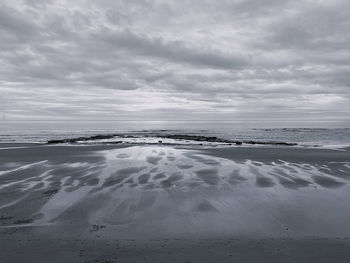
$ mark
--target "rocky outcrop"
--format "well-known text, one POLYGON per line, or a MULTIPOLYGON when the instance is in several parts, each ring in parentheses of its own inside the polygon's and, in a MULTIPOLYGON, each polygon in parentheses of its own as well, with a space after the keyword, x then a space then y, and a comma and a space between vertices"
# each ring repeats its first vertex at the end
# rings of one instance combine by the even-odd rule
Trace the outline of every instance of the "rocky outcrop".
POLYGON ((116 136, 115 134, 110 134, 108 135, 96 135, 88 137, 81 137, 62 139, 50 140, 46 143, 49 144, 55 144, 70 143, 74 143, 88 141, 101 140, 106 139, 110 139, 116 136))
POLYGON ((251 140, 247 141, 245 140, 241 141, 233 140, 228 140, 219 138, 212 136, 206 136, 188 135, 174 134, 172 135, 165 135, 164 138, 174 139, 185 140, 199 141, 212 142, 223 143, 240 145, 245 144, 250 144, 255 145, 253 144, 264 145, 277 145, 294 146, 298 144, 296 143, 281 142, 271 141, 255 141, 251 140))
MULTIPOLYGON (((229 140, 220 138, 213 136, 190 135, 182 134, 153 134, 147 136, 154 136, 159 138, 179 140, 184 140, 204 142, 222 143, 230 145, 234 144, 237 145, 247 144, 254 145, 273 145, 290 146, 294 146, 298 144, 293 143, 274 141, 261 141, 245 140, 241 141, 235 140, 229 140)), ((118 138, 135 138, 134 136, 122 134, 108 134, 106 135, 97 135, 85 137, 80 137, 64 139, 49 140, 46 144, 60 144, 67 143, 74 144, 79 142, 94 141, 106 139, 118 138)), ((115 144, 122 143, 122 141, 110 141, 106 142, 98 142, 102 143, 115 144)), ((160 139, 157 143, 163 143, 160 139)))

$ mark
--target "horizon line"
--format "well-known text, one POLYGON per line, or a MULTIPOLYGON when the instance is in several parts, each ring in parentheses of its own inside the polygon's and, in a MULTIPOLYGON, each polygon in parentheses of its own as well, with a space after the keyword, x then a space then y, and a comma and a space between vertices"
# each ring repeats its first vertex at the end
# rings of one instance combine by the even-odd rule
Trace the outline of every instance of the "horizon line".
POLYGON ((137 119, 7 119, 0 121, 2 122, 23 121, 33 121, 31 122, 38 121, 53 121, 51 122, 58 121, 102 121, 100 122, 107 121, 138 121, 142 122, 163 121, 165 122, 170 121, 168 122, 184 121, 188 122, 193 121, 207 121, 220 122, 227 121, 225 122, 244 121, 287 121, 285 122, 292 121, 302 121, 300 122, 309 121, 325 122, 334 121, 350 121, 350 117, 349 119, 313 119, 315 120, 309 119, 282 119, 284 118, 279 119, 275 118, 271 119, 266 119, 262 118, 260 119, 238 119, 234 120, 220 119, 221 120, 215 119, 216 120, 210 119, 183 119, 185 120, 177 119, 170 120, 168 119, 155 119, 151 120, 137 119))

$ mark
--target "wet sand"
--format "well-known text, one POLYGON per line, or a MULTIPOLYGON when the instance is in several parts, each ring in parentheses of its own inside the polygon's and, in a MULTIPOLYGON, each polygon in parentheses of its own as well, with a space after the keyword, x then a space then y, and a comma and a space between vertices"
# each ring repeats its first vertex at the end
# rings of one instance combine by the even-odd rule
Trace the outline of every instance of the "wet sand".
POLYGON ((86 146, 17 144, 0 146, 0 262, 238 262, 350 262, 349 192, 350 166, 350 149, 335 150, 286 147, 180 147, 161 145, 100 145, 86 146))

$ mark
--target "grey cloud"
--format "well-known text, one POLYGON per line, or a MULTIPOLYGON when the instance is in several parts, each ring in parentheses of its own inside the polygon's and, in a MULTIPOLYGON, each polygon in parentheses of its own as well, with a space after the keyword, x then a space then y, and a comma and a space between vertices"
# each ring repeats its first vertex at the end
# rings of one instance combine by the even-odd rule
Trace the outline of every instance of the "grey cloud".
POLYGON ((209 67, 223 69, 234 69, 243 67, 247 65, 249 60, 242 55, 226 54, 216 50, 203 50, 186 45, 186 42, 182 41, 166 41, 160 37, 151 38, 144 36, 135 34, 129 31, 124 31, 120 32, 109 32, 96 36, 116 49, 123 48, 134 54, 139 55, 161 58, 175 62, 187 63, 202 67, 209 67))
POLYGON ((16 118, 48 116, 52 118, 65 115, 75 118, 93 116, 111 116, 116 114, 124 118, 178 118, 176 112, 185 118, 219 118, 275 116, 301 117, 314 114, 343 118, 350 109, 350 67, 349 45, 350 22, 348 1, 279 1, 275 0, 199 1, 108 1, 77 0, 72 2, 56 1, 9 1, 5 0, 0 11, 0 111, 5 109, 16 118))
POLYGON ((286 49, 291 48, 296 48, 328 51, 332 51, 343 48, 348 49, 349 34, 348 33, 350 24, 349 20, 350 16, 349 11, 350 5, 348 1, 339 1, 338 4, 332 4, 331 0, 328 4, 313 3, 315 4, 297 2, 296 6, 292 6, 290 12, 285 12, 285 16, 280 18, 278 22, 267 26, 266 30, 267 36, 271 36, 270 41, 264 44, 271 44, 270 48, 282 48, 286 49))
POLYGON ((31 21, 28 20, 24 18, 23 14, 16 10, 16 9, 9 7, 5 5, 1 5, 3 6, 0 6, 0 28, 3 32, 4 35, 4 31, 5 32, 17 38, 22 38, 28 36, 32 36, 38 33, 39 27, 31 21))
POLYGON ((262 0, 258 1, 254 0, 246 0, 242 1, 232 1, 231 6, 232 10, 245 16, 267 15, 270 15, 277 11, 277 12, 287 7, 287 5, 292 1, 288 0, 262 0))

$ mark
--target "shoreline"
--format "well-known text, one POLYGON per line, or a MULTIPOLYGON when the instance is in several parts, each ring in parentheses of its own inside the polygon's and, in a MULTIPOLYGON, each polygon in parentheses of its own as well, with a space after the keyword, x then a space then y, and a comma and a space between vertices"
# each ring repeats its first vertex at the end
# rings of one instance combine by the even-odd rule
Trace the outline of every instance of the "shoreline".
POLYGON ((156 262, 161 260, 179 262, 233 262, 231 260, 260 261, 263 256, 267 262, 299 262, 322 261, 319 251, 338 262, 347 262, 350 258, 350 229, 347 223, 350 213, 347 201, 350 197, 350 148, 343 151, 281 146, 257 147, 225 146, 221 147, 117 144, 113 145, 28 145, 24 148, 0 149, 0 261, 5 262, 60 262, 156 262), (53 252, 56 259, 49 260, 53 252))

